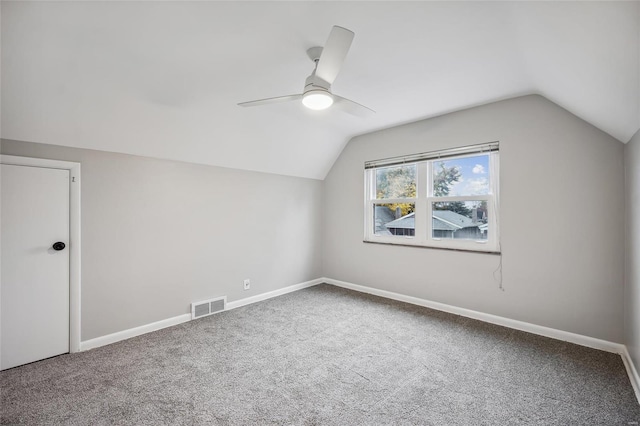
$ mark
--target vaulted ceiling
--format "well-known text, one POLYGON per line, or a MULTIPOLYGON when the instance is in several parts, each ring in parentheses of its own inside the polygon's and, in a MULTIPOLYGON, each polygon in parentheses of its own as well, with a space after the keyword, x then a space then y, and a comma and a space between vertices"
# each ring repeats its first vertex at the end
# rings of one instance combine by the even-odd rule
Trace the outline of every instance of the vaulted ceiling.
POLYGON ((322 179, 352 136, 510 97, 539 93, 624 143, 640 128, 640 2, 266 2, 1 2, 2 138, 103 150, 251 170, 322 179), (305 53, 309 47, 323 45, 333 24, 349 28, 357 34, 332 91, 377 110, 372 118, 359 118, 334 109, 314 113, 296 101, 252 108, 237 107, 239 102, 300 92, 314 66, 305 53))

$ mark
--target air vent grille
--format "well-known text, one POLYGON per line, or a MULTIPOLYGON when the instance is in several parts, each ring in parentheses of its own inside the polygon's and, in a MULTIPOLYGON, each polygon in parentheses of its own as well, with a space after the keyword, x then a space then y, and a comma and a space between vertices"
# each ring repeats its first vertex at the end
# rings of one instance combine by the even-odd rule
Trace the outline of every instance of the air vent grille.
POLYGON ((192 319, 200 318, 206 316, 214 314, 220 312, 224 311, 226 306, 226 296, 207 300, 191 303, 191 309, 192 319))
POLYGON ((210 303, 210 313, 216 313, 224 310, 225 308, 225 300, 223 299, 218 299, 220 300, 212 301, 210 303))

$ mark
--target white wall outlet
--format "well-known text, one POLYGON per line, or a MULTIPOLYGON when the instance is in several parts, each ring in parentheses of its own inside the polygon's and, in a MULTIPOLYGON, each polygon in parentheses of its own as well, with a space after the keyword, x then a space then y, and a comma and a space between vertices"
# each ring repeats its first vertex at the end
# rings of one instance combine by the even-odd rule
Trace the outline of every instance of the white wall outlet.
POLYGON ((244 290, 249 290, 250 288, 250 279, 245 279, 243 283, 244 285, 244 290))

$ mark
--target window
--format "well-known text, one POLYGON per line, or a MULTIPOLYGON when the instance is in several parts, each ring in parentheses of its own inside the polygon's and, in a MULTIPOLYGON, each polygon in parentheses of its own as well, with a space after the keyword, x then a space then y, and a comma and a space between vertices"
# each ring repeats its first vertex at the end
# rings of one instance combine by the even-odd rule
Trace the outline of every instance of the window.
POLYGON ((365 162, 365 241, 385 243, 492 252, 499 251, 498 236, 498 142, 467 147, 375 161, 365 162))

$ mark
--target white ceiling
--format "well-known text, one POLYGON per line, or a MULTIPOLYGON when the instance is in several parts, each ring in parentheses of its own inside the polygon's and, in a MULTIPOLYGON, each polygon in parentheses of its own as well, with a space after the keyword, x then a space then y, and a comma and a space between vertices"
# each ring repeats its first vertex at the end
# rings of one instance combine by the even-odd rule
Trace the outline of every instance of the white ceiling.
POLYGON ((2 119, 1 136, 5 138, 111 151, 312 178, 323 179, 349 139, 363 133, 501 99, 538 92, 623 142, 627 142, 640 126, 640 2, 302 2, 2 2, 2 119), (351 29, 357 35, 332 91, 377 110, 374 118, 362 119, 334 110, 311 112, 296 102, 249 108, 237 107, 238 102, 301 92, 313 65, 304 52, 311 46, 324 44, 333 24, 351 29))

